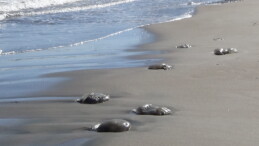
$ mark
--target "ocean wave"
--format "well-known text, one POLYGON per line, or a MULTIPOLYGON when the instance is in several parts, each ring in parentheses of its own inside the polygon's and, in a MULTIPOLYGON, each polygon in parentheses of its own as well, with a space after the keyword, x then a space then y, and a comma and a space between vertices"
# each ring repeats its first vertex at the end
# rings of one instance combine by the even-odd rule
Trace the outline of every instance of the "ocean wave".
POLYGON ((167 22, 177 21, 188 18, 190 18, 194 15, 192 15, 193 11, 188 13, 187 13, 177 18, 176 18, 166 21, 167 22))
POLYGON ((193 6, 197 6, 203 4, 200 2, 191 2, 193 1, 186 3, 185 5, 193 6))
POLYGON ((13 0, 9 1, 5 1, 1 2, 0 7, 2 12, 7 12, 18 11, 28 9, 35 9, 42 8, 50 6, 62 5, 64 4, 73 3, 78 1, 80 0, 13 0))
MULTIPOLYGON (((74 43, 67 45, 62 45, 48 48, 32 49, 25 50, 19 51, 13 51, 5 52, 2 50, 0 50, 0 55, 11 55, 23 53, 35 52, 47 50, 60 49, 58 48, 72 47, 86 44, 87 43, 99 41, 111 37, 127 32, 131 31, 138 28, 142 28, 149 25, 153 25, 151 24, 143 24, 145 25, 141 25, 134 27, 128 28, 123 30, 112 33, 98 38, 82 41, 74 43)), ((177 21, 188 18, 190 18, 192 17, 193 11, 191 11, 183 15, 173 19, 163 22, 156 23, 156 24, 168 22, 177 21)))
POLYGON ((63 45, 47 48, 35 49, 31 49, 19 51, 9 51, 5 52, 2 50, 0 50, 0 55, 11 55, 24 53, 35 52, 47 50, 60 49, 58 48, 72 47, 82 45, 87 43, 94 42, 108 38, 114 36, 119 35, 119 34, 133 30, 137 28, 144 27, 144 25, 141 25, 141 26, 130 28, 124 30, 109 34, 105 36, 94 39, 83 41, 78 42, 67 45, 63 45))
MULTIPOLYGON (((3 20, 7 18, 13 17, 26 16, 43 15, 50 14, 65 13, 72 12, 83 11, 93 9, 109 7, 122 4, 128 3, 136 1, 137 0, 121 0, 123 1, 110 2, 101 4, 97 4, 82 6, 61 7, 54 7, 50 9, 46 9, 31 11, 17 11, 19 10, 23 10, 18 8, 17 9, 15 12, 15 8, 11 8, 11 11, 0 11, 0 20, 3 20)), ((65 1, 69 1, 70 3, 78 1, 79 0, 63 0, 65 1)), ((54 5, 49 5, 52 6, 54 5)), ((38 7, 33 7, 36 8, 38 7)), ((63 2, 62 4, 64 4, 63 2)))
MULTIPOLYGON (((181 4, 184 6, 195 6, 204 5, 202 4, 207 5, 216 4, 223 3, 227 0, 207 0, 209 1, 201 2, 196 2, 190 1, 186 3, 181 4)), ((236 0, 232 0, 234 1, 236 0)))

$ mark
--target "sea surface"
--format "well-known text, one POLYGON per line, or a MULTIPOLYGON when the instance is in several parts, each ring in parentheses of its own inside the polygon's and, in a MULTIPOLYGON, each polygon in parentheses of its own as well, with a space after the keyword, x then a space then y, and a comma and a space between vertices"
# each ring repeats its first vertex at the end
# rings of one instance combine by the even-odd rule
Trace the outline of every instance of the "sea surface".
POLYGON ((219 0, 117 0, 0 0, 0 99, 5 99, 23 97, 28 93, 45 89, 62 79, 48 79, 39 76, 50 73, 83 69, 92 69, 115 68, 142 66, 157 60, 129 60, 128 56, 139 54, 142 52, 127 51, 135 48, 139 45, 153 41, 155 37, 141 28, 143 26, 170 21, 174 21, 191 17, 196 6, 221 1, 219 0))

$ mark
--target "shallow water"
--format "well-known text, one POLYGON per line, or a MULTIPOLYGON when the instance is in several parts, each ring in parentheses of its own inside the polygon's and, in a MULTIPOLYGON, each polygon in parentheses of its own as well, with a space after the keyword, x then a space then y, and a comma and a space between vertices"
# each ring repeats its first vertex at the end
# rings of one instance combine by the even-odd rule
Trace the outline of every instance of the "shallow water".
POLYGON ((18 126, 26 122, 26 120, 25 119, 11 118, 7 118, 3 119, 0 119, 0 126, 7 127, 11 127, 18 126))
POLYGON ((91 140, 92 139, 83 138, 79 138, 77 139, 71 140, 65 143, 59 144, 62 146, 66 146, 77 145, 81 145, 85 144, 91 140))
POLYGON ((193 0, 193 4, 188 0, 89 0, 0 0, 0 50, 2 50, 0 57, 0 98, 17 97, 23 97, 26 93, 38 91, 47 88, 61 79, 38 78, 40 76, 49 73, 85 69, 115 68, 128 67, 143 66, 158 60, 129 60, 127 57, 138 53, 126 50, 133 49, 140 44, 147 43, 155 39, 153 35, 140 28, 146 25, 174 20, 190 17, 197 5, 218 1, 220 0, 193 0))
POLYGON ((2 99, 1 98, 0 103, 4 103, 19 102, 26 102, 41 101, 49 101, 53 100, 57 101, 60 100, 58 101, 63 100, 70 100, 71 102, 75 101, 78 97, 28 97, 26 98, 12 98, 2 99))

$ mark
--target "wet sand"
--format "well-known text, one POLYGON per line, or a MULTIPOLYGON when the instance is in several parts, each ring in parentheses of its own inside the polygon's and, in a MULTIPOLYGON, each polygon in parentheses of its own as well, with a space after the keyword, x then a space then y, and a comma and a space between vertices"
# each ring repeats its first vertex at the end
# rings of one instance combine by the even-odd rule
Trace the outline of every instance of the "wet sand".
POLYGON ((24 101, 5 103, 0 103, 0 145, 85 145, 126 146, 166 146, 170 145, 179 146, 202 146, 235 145, 259 145, 259 119, 258 115, 259 109, 258 89, 259 85, 259 76, 258 72, 259 60, 258 38, 259 34, 259 1, 253 0, 244 1, 220 5, 202 6, 198 8, 195 16, 189 19, 167 23, 152 25, 145 28, 157 36, 157 41, 141 46, 142 50, 164 51, 164 54, 134 56, 134 58, 165 58, 164 62, 174 66, 174 70, 149 70, 145 67, 120 69, 88 70, 59 73, 46 75, 45 77, 65 77, 67 80, 47 90, 29 95, 33 97, 69 97, 68 99, 39 101, 24 101), (99 133, 85 130, 95 123, 114 118, 121 118, 131 122, 132 128, 129 132, 117 133, 99 133), (170 107, 174 114, 167 116, 134 115, 130 110, 147 103, 170 107), (96 105, 77 104, 71 97, 80 98, 84 93, 100 92, 111 95, 111 101, 96 105), (212 53, 215 48, 231 48, 237 48, 239 52, 235 54, 217 56, 212 53), (184 49, 175 47, 187 43, 193 47, 184 49))

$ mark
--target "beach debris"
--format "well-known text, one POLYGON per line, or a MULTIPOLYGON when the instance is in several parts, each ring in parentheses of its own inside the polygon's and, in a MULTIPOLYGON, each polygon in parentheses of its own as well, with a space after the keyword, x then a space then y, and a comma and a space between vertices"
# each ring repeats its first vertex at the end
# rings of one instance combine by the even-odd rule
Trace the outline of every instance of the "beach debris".
POLYGON ((102 123, 99 123, 93 126, 90 130, 100 132, 120 132, 129 131, 131 127, 130 121, 129 123, 128 121, 121 119, 111 119, 113 120, 109 120, 102 123))
POLYGON ((78 102, 84 104, 93 104, 102 103, 108 101, 110 98, 110 96, 105 94, 100 93, 96 93, 92 92, 93 93, 83 95, 82 98, 76 100, 76 102, 78 102))
POLYGON ((146 104, 142 106, 139 106, 138 108, 131 110, 135 113, 141 115, 168 115, 172 113, 172 111, 166 107, 163 107, 155 106, 151 104, 146 104))
POLYGON ((177 48, 191 48, 192 46, 188 44, 185 44, 181 45, 175 47, 177 48))
POLYGON ((235 48, 228 48, 226 49, 222 48, 218 48, 214 50, 214 54, 217 55, 222 55, 236 53, 239 51, 235 48))
POLYGON ((168 65, 164 63, 161 64, 154 65, 150 65, 148 68, 148 69, 153 70, 157 70, 161 69, 166 70, 171 70, 173 67, 170 65, 168 65))

